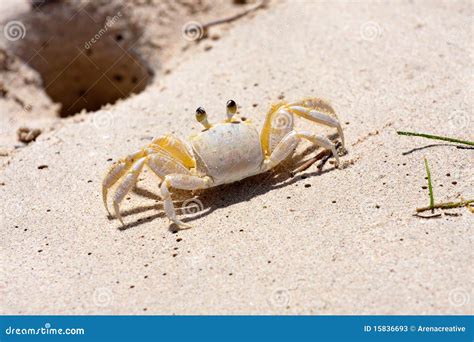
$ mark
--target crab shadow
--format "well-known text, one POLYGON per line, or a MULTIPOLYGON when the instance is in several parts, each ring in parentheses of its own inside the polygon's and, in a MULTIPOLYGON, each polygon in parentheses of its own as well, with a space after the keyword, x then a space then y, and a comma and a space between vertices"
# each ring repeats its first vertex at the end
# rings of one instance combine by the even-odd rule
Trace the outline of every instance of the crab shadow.
MULTIPOLYGON (((283 188, 307 178, 324 174, 336 169, 333 165, 322 168, 325 163, 324 159, 320 160, 320 167, 313 167, 314 170, 309 170, 294 174, 295 170, 308 159, 308 154, 318 149, 310 146, 304 152, 287 159, 271 171, 244 179, 237 182, 197 191, 194 196, 188 191, 177 190, 173 189, 172 195, 177 215, 184 222, 191 223, 214 212, 265 194, 270 191, 283 188)), ((154 220, 160 218, 167 219, 163 207, 161 198, 158 194, 138 186, 133 190, 133 194, 155 201, 155 204, 137 207, 120 212, 124 218, 147 212, 156 211, 151 215, 143 217, 119 227, 120 230, 126 230, 154 220)), ((174 232, 181 230, 176 224, 169 224, 169 231, 174 232)), ((109 220, 113 220, 114 216, 108 215, 109 220)))

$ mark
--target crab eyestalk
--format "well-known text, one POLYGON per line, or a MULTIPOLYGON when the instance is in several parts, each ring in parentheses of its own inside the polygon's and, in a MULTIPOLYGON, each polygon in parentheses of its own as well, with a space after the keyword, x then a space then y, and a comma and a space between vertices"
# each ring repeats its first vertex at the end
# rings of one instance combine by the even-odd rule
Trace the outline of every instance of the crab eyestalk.
POLYGON ((196 111, 196 120, 203 125, 205 129, 209 129, 211 126, 209 122, 208 123, 207 114, 203 107, 199 107, 196 111))
POLYGON ((227 113, 227 121, 230 122, 231 122, 233 117, 235 114, 237 110, 237 106, 234 100, 229 100, 226 105, 227 113))

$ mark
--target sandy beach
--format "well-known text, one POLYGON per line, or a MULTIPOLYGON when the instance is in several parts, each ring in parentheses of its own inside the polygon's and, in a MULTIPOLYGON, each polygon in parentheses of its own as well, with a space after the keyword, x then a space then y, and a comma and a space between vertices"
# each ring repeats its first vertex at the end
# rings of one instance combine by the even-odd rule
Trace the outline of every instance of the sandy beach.
MULTIPOLYGON (((16 41, 5 41, 4 53, 14 59, 15 70, 0 70, 3 87, 30 87, 22 106, 12 96, 22 97, 21 92, 11 89, 0 100, 0 115, 5 123, 1 138, 0 177, 1 249, 0 314, 451 314, 473 314, 473 237, 474 215, 467 207, 436 211, 438 218, 414 217, 415 208, 429 205, 424 158, 430 163, 435 203, 474 199, 474 150, 450 143, 397 135, 396 130, 422 132, 474 141, 473 88, 473 4, 468 1, 398 1, 385 4, 313 1, 271 1, 264 7, 231 22, 213 26, 201 40, 187 39, 181 28, 189 21, 204 23, 240 12, 254 5, 228 2, 187 12, 179 21, 169 25, 160 47, 142 42, 133 51, 141 55, 122 67, 127 70, 139 59, 147 66, 137 66, 148 78, 141 91, 95 110, 83 110, 78 114, 61 119, 58 107, 43 88, 42 77, 17 54, 16 41), (260 131, 269 106, 279 101, 293 101, 308 97, 325 98, 334 106, 344 129, 348 153, 340 158, 345 167, 336 170, 331 159, 320 172, 316 164, 293 177, 292 168, 302 160, 297 155, 273 171, 227 185, 191 193, 178 190, 175 204, 180 209, 180 217, 194 228, 176 231, 164 214, 156 177, 149 170, 142 173, 138 186, 121 205, 125 228, 105 211, 101 196, 101 183, 108 168, 120 158, 148 144, 156 136, 170 132, 184 139, 202 130, 194 115, 196 107, 204 106, 212 123, 225 119, 225 102, 231 98, 238 103, 238 116, 251 120, 260 131), (26 144, 17 141, 16 128, 26 125, 43 129, 37 140, 26 144), (15 73, 37 81, 13 83, 15 73), (180 208, 192 198, 192 211, 180 208), (21 119, 12 124, 11 115, 21 119), (33 110, 23 110, 31 102, 33 110)), ((26 23, 26 39, 32 31, 21 16, 32 10, 28 4, 9 4, 17 9, 2 15, 3 24, 14 19, 26 23)), ((336 131, 298 119, 296 126, 330 136, 336 131)), ((156 40, 158 28, 144 25, 138 37, 156 40)), ((159 17, 150 7, 147 13, 133 16, 159 17)), ((308 159, 320 150, 301 157, 308 159)))

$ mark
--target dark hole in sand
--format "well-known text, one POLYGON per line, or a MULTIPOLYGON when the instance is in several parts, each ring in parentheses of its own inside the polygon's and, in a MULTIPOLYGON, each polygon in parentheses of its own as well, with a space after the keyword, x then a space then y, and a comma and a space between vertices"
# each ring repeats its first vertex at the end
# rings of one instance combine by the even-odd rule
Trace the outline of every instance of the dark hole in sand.
POLYGON ((60 2, 53 2, 41 8, 41 11, 33 10, 20 19, 26 25, 26 34, 24 39, 10 43, 14 53, 41 74, 45 90, 52 100, 61 104, 60 116, 70 116, 83 110, 94 111, 109 103, 113 103, 132 94, 141 92, 151 80, 152 72, 133 48, 140 34, 139 29, 128 21, 118 8, 109 8, 106 13, 103 9, 98 9, 92 4, 82 7, 60 2))

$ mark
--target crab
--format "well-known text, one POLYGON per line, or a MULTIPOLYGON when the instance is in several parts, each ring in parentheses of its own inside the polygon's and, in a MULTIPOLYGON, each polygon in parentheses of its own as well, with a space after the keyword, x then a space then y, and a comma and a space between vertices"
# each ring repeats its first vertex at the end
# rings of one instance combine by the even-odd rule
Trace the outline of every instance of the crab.
POLYGON ((209 123, 206 111, 200 106, 196 111, 196 119, 203 127, 202 131, 190 137, 188 144, 173 135, 163 135, 153 139, 149 145, 121 159, 110 168, 103 181, 102 192, 104 205, 108 212, 107 197, 109 189, 117 183, 117 188, 113 196, 113 205, 116 218, 124 225, 119 206, 126 195, 136 184, 139 176, 146 165, 158 178, 161 197, 164 203, 164 211, 169 220, 180 228, 190 228, 190 225, 179 220, 170 193, 171 188, 191 191, 219 186, 223 184, 236 182, 245 178, 269 171, 291 155, 301 140, 306 140, 315 145, 331 151, 339 167, 339 157, 334 143, 324 136, 314 134, 304 130, 294 130, 293 123, 294 115, 313 122, 336 128, 342 144, 342 150, 345 145, 343 131, 340 123, 335 117, 335 111, 328 102, 317 98, 306 98, 299 101, 287 103, 283 102, 272 105, 266 116, 263 128, 260 135, 250 120, 240 120, 235 117, 237 106, 234 100, 229 100, 226 105, 226 120, 216 124, 209 123))

